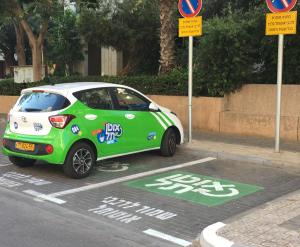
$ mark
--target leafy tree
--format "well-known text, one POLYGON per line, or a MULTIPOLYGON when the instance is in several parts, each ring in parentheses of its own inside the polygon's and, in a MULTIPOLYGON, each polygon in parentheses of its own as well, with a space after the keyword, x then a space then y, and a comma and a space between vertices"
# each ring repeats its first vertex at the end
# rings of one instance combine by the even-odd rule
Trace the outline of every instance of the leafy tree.
POLYGON ((124 56, 125 66, 122 72, 124 75, 140 71, 145 73, 157 70, 157 66, 159 46, 157 35, 159 27, 158 5, 154 0, 125 0, 123 1, 98 1, 96 6, 91 7, 81 6, 80 11, 80 22, 79 20, 80 31, 83 35, 86 41, 95 45, 112 46, 116 49, 124 51, 124 56))
POLYGON ((46 42, 45 56, 48 64, 55 64, 64 71, 64 75, 69 75, 73 73, 73 67, 75 62, 83 59, 81 39, 78 28, 77 23, 77 19, 76 14, 69 10, 64 11, 58 11, 55 16, 52 17, 49 25, 49 29, 46 42))
POLYGON ((176 9, 176 5, 177 1, 171 0, 159 0, 160 6, 160 71, 159 69, 160 74, 164 74, 170 72, 175 66, 175 38, 176 32, 174 20, 175 15, 174 14, 174 10, 176 9))
POLYGON ((25 32, 28 38, 31 49, 32 54, 33 76, 34 81, 39 81, 42 77, 42 52, 44 40, 47 33, 50 16, 53 10, 54 0, 42 0, 38 1, 32 0, 2 0, 0 12, 7 11, 11 15, 18 20, 25 32))
MULTIPOLYGON (((7 24, 2 23, 0 26, 0 54, 1 52, 4 56, 6 67, 9 68, 12 66, 16 65, 16 62, 14 56, 15 52, 16 40, 15 36, 14 29, 13 25, 10 23, 5 23, 7 24)), ((12 75, 12 70, 11 73, 12 75)))

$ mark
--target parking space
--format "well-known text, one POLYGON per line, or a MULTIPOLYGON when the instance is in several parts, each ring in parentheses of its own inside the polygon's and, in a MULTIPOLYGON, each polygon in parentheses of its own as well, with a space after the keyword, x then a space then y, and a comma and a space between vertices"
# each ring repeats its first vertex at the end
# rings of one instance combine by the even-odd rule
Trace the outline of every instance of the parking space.
POLYGON ((12 190, 30 195, 34 200, 51 202, 81 214, 90 216, 97 220, 113 224, 146 234, 162 238, 173 236, 172 242, 183 246, 194 239, 203 228, 215 222, 224 220, 280 196, 300 188, 299 176, 295 175, 283 170, 240 161, 223 161, 201 156, 196 152, 182 147, 173 158, 164 158, 159 156, 154 152, 146 153, 119 158, 101 163, 88 178, 80 180, 67 179, 60 168, 46 164, 38 164, 31 168, 21 169, 9 164, 8 160, 1 156, 0 169, 0 186, 12 190))

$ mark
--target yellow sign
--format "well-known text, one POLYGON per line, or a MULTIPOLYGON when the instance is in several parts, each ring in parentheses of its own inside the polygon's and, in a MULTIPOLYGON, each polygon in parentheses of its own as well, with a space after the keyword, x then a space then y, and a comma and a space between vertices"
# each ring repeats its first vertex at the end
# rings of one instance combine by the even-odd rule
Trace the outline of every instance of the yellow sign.
POLYGON ((198 17, 180 18, 179 21, 179 37, 197 36, 201 36, 202 34, 202 16, 196 16, 198 17))
POLYGON ((297 30, 297 11, 292 11, 292 12, 272 13, 268 13, 266 19, 266 35, 270 35, 289 34, 296 34, 297 30))

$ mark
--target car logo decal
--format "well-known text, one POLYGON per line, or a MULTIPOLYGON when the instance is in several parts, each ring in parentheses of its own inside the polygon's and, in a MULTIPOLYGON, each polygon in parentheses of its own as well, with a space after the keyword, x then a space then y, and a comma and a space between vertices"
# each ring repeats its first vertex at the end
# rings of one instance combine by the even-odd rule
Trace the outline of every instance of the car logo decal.
POLYGON ((77 125, 72 125, 71 130, 73 134, 81 136, 82 134, 82 133, 79 126, 77 125))
POLYGON ((157 133, 155 132, 150 132, 147 137, 148 142, 149 141, 154 140, 156 140, 157 136, 156 138, 157 133))
POLYGON ((40 123, 33 123, 33 125, 36 132, 37 130, 37 132, 42 130, 43 129, 43 125, 40 123))
POLYGON ((123 130, 120 124, 106 123, 104 129, 101 129, 93 131, 92 132, 93 135, 97 135, 97 139, 100 144, 106 143, 108 144, 112 144, 117 143, 119 137, 121 137, 123 133, 123 130))
POLYGON ((22 122, 26 123, 27 122, 27 118, 23 116, 21 118, 22 122))

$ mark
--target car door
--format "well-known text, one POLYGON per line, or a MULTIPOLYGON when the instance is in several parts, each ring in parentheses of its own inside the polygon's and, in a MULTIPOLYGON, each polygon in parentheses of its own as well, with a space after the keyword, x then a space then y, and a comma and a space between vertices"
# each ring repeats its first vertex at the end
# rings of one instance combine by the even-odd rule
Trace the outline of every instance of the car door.
POLYGON ((85 128, 89 133, 90 137, 93 141, 97 147, 98 151, 98 158, 103 158, 108 156, 112 156, 120 154, 129 152, 132 150, 127 143, 131 143, 131 136, 123 129, 124 127, 123 123, 120 119, 120 115, 118 111, 115 110, 109 88, 94 88, 96 89, 91 89, 74 93, 74 96, 82 103, 88 107, 84 107, 83 118, 85 122, 85 128))
POLYGON ((126 133, 129 139, 128 144, 132 151, 139 151, 143 150, 159 148, 161 143, 161 140, 165 130, 158 119, 155 112, 152 112, 148 109, 151 102, 140 94, 132 90, 125 88, 120 87, 116 87, 111 89, 113 98, 114 98, 115 109, 118 110, 119 118, 123 125, 123 129, 126 133))

